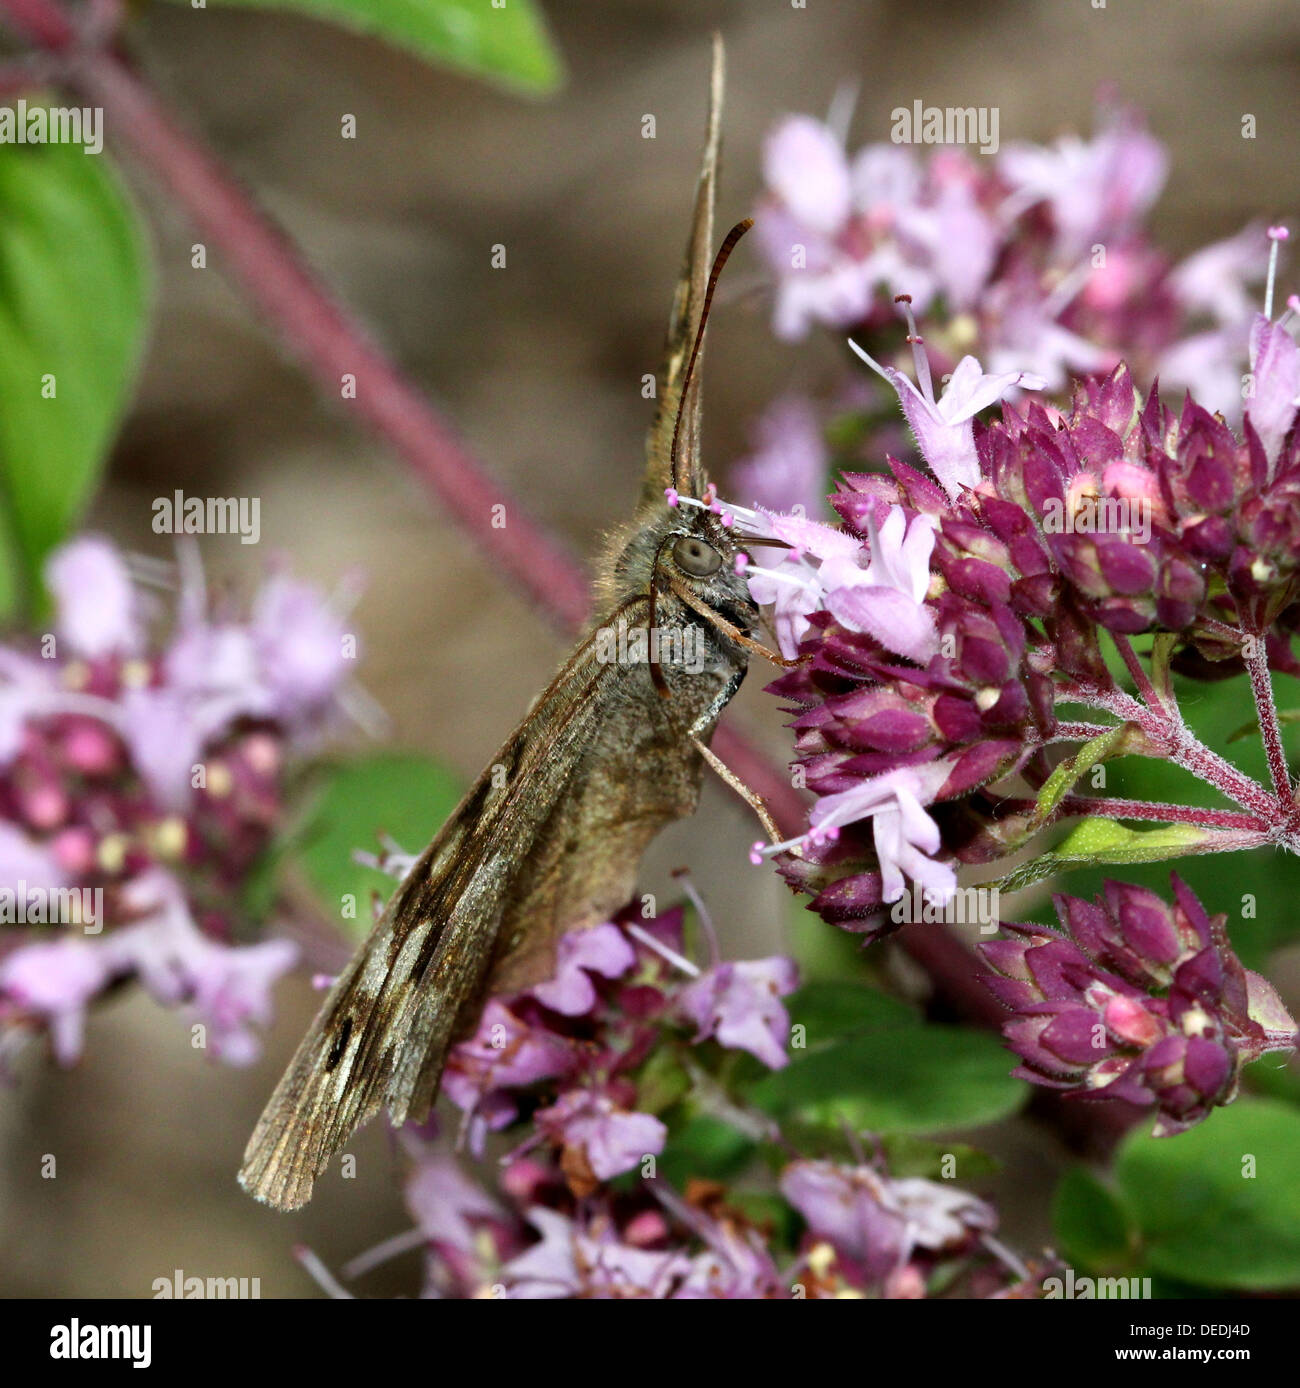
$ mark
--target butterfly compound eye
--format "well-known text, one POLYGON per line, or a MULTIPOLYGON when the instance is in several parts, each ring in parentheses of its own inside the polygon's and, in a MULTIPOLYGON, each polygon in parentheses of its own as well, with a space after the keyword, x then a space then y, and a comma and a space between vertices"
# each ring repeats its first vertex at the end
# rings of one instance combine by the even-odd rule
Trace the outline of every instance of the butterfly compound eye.
POLYGON ((722 563, 722 557, 718 551, 705 541, 693 536, 683 536, 677 540, 673 550, 673 558, 678 567, 691 576, 706 577, 718 571, 722 563))

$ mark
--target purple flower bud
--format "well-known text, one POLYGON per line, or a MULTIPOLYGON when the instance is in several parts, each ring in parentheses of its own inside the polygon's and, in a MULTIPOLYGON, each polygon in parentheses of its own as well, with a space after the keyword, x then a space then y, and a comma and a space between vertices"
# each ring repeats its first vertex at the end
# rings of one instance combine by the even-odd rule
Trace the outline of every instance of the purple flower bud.
POLYGON ((1199 901, 1175 875, 1173 906, 1145 888, 1109 881, 1094 903, 1062 895, 1054 898, 1060 923, 1073 939, 1033 926, 1007 926, 1012 938, 979 946, 995 974, 984 982, 1015 1015, 1004 1026, 1004 1036, 1023 1061, 1016 1073, 1029 1080, 1080 1095, 1105 1093, 1157 1109, 1156 1135, 1182 1131, 1234 1096, 1243 1064, 1269 1051, 1293 1049, 1296 1026, 1267 984, 1244 971, 1229 947, 1220 918, 1210 918, 1199 901))

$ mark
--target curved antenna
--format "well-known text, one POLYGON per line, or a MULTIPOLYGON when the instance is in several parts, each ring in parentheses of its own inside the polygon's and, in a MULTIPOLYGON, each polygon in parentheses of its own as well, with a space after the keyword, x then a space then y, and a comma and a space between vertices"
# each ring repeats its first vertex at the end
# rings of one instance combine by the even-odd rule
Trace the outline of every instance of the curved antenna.
POLYGON ((673 484, 680 492, 682 485, 679 464, 679 447, 682 421, 689 399, 693 374, 701 348, 713 297, 719 277, 734 247, 753 224, 753 218, 746 218, 732 227, 723 241, 715 257, 708 279, 699 322, 687 366, 680 395, 670 454, 673 484))

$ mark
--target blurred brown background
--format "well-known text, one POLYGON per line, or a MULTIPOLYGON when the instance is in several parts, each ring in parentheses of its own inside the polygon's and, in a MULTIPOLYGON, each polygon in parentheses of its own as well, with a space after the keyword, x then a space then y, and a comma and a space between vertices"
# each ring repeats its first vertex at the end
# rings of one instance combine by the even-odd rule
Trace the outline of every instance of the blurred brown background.
MULTIPOLYGON (((639 378, 654 368, 687 222, 703 117, 710 30, 725 33, 729 67, 722 225, 752 209, 764 132, 791 109, 823 114, 843 80, 861 82, 850 145, 887 137, 889 109, 899 104, 998 105, 1003 142, 1091 128, 1094 91, 1106 80, 1143 107, 1172 154, 1172 176, 1155 218, 1156 237, 1181 254, 1262 214, 1274 220, 1300 208, 1296 97, 1300 10, 1285 0, 985 3, 751 0, 542 0, 570 74, 558 98, 529 103, 308 19, 157 4, 138 17, 130 42, 141 66, 191 129, 205 138, 528 509, 584 556, 634 497, 647 412, 639 378), (339 139, 342 113, 357 115, 358 139, 339 139), (490 269, 490 246, 505 243, 509 269, 490 269), (1258 116, 1258 139, 1241 140, 1244 112, 1258 116), (640 137, 645 113, 656 115, 657 139, 640 137)), ((360 678, 392 715, 392 739, 474 774, 552 670, 562 647, 379 445, 353 428, 340 404, 321 400, 221 275, 219 254, 205 272, 189 268, 193 235, 156 186, 127 168, 149 210, 160 284, 152 341, 139 390, 93 521, 127 547, 166 554, 149 528, 151 499, 172 492, 261 497, 262 546, 206 540, 209 571, 251 587, 271 548, 327 587, 354 565, 370 576, 355 622, 365 644, 360 678)), ((356 1141, 360 1176, 344 1188, 333 1170, 305 1214, 274 1216, 240 1194, 233 1176, 247 1131, 318 999, 298 979, 282 988, 263 1063, 246 1073, 206 1064, 180 1022, 137 996, 96 1012, 82 1066, 61 1075, 30 1053, 0 1112, 0 1294, 147 1295, 159 1275, 259 1276, 266 1296, 313 1293, 289 1246, 309 1242, 332 1267, 405 1226, 378 1124, 356 1141), (44 1152, 58 1155, 58 1180, 39 1179, 44 1152)), ((814 389, 836 360, 828 343, 776 344, 762 298, 735 292, 710 333, 706 447, 716 476, 744 449, 754 416, 781 389, 814 389)), ((710 785, 699 817, 664 836, 647 870, 647 885, 667 892, 667 869, 689 861, 734 954, 770 953, 790 918, 786 891, 744 859, 756 828, 725 791, 710 785)), ((1025 1119, 996 1134, 1007 1239, 1029 1251, 1046 1238, 1046 1204, 1061 1154, 1025 1119)), ((731 714, 778 748, 780 725, 757 671, 731 714)), ((414 1291, 417 1271, 410 1257, 363 1284, 368 1291, 414 1291)), ((755 261, 740 253, 732 288, 754 281, 755 261)))

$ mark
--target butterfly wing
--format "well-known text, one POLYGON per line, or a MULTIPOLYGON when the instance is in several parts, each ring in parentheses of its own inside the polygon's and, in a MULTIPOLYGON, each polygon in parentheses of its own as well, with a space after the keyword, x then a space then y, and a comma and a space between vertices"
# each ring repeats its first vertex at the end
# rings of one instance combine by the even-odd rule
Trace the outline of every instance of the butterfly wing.
POLYGON ((674 478, 672 444, 690 354, 702 313, 713 252, 714 217, 720 148, 725 71, 722 41, 717 34, 714 38, 706 136, 688 245, 682 270, 674 295, 662 365, 658 380, 658 407, 648 438, 642 501, 661 500, 665 489, 672 485, 688 495, 701 496, 707 481, 701 461, 700 442, 702 350, 692 373, 679 442, 678 475, 674 478))
MULTIPOLYGON (((582 772, 607 720, 609 684, 626 676, 619 666, 600 662, 594 634, 580 645, 402 882, 366 941, 334 985, 270 1100, 246 1148, 239 1182, 255 1197, 286 1210, 299 1207, 310 1198, 313 1181, 356 1129, 386 1107, 395 1124, 424 1118, 433 1103, 449 1046, 474 1026, 490 976, 519 941, 502 938, 504 923, 513 936, 514 922, 580 911, 571 886, 560 898, 555 884, 567 878, 555 853, 557 871, 536 879, 537 848, 568 799, 588 800, 582 772)), ((626 898, 628 887, 619 874, 589 881, 590 909, 607 912, 626 898)), ((628 621, 645 621, 644 602, 628 606, 628 621)), ((548 965, 545 948, 533 951, 543 971, 548 965)))

